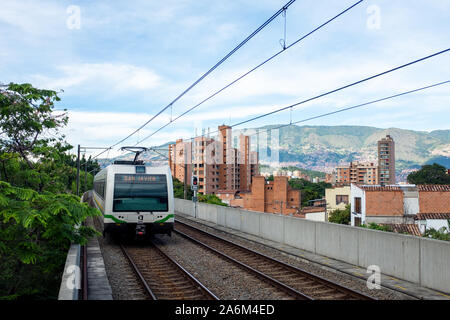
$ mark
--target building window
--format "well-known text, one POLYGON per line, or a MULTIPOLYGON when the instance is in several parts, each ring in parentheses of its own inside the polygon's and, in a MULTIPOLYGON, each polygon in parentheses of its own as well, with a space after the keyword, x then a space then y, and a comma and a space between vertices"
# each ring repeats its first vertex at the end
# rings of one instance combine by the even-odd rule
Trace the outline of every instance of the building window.
POLYGON ((355 197, 355 213, 359 213, 360 215, 361 211, 361 198, 359 197, 355 197))
POLYGON ((336 204, 345 203, 343 204, 348 204, 348 195, 336 195, 336 204))

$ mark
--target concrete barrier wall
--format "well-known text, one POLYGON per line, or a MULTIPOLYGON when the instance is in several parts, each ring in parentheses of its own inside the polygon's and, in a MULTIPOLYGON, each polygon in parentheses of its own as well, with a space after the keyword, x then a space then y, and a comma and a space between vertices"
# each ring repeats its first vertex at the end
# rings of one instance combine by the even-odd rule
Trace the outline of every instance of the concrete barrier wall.
POLYGON ((81 284, 81 264, 80 260, 81 250, 81 246, 78 244, 72 244, 68 252, 65 265, 58 296, 58 300, 78 300, 80 292, 81 284))
POLYGON ((316 222, 315 227, 316 225, 315 239, 316 253, 354 264, 358 264, 358 245, 359 241, 358 237, 359 233, 359 228, 331 223, 316 222))
MULTIPOLYGON (((206 204, 197 203, 197 218, 253 235, 295 247, 366 268, 371 265, 376 265, 380 267, 382 273, 413 282, 429 288, 450 293, 450 242, 434 240, 399 234, 342 225, 325 222, 312 221, 299 218, 206 204)), ((189 201, 175 199, 175 211, 194 216, 193 203, 189 201)))

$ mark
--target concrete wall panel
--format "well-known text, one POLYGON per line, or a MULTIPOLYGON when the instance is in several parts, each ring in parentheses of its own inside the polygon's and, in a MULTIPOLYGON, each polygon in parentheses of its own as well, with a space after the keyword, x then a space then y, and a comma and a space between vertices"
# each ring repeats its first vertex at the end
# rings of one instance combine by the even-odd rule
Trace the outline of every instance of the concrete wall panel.
POLYGON ((285 216, 278 215, 269 213, 262 213, 260 217, 260 237, 274 241, 278 242, 283 243, 284 239, 284 224, 285 216))
POLYGON ((284 243, 292 246, 298 248, 313 252, 317 251, 316 250, 315 245, 315 241, 316 221, 311 221, 305 220, 301 218, 285 217, 285 226, 284 243))
POLYGON ((225 211, 225 219, 226 227, 237 230, 241 230, 241 213, 239 209, 230 208, 222 207, 221 209, 225 211))
POLYGON ((256 212, 254 211, 240 210, 241 214, 241 231, 252 235, 259 236, 260 234, 260 217, 262 213, 256 212))
POLYGON ((445 292, 450 294, 450 242, 444 241, 440 241, 429 239, 420 239, 420 271, 421 285, 427 287, 445 292))
POLYGON ((358 264, 358 229, 348 226, 337 224, 322 222, 318 222, 316 225, 315 239, 316 245, 316 253, 354 264, 358 264))
POLYGON ((382 273, 395 276, 412 282, 419 283, 419 266, 420 262, 419 251, 419 243, 420 239, 416 237, 375 230, 359 229, 359 244, 358 257, 360 266, 365 267, 372 265, 376 265, 380 267, 382 273))

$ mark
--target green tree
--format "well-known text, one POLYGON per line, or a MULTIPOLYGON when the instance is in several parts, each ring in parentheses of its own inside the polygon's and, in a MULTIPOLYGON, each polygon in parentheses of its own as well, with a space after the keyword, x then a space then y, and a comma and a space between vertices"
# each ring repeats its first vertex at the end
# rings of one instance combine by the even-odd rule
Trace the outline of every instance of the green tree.
POLYGON ((81 202, 80 198, 70 193, 73 189, 73 182, 76 176, 76 168, 72 165, 73 157, 67 153, 72 147, 65 142, 65 137, 58 130, 67 124, 68 119, 65 113, 58 115, 53 114, 54 102, 60 100, 55 91, 37 89, 28 84, 12 84, 0 88, 0 182, 0 299, 41 298, 56 298, 68 248, 71 242, 84 244, 89 236, 96 234, 95 229, 80 225, 86 218, 97 215, 98 211, 81 202))
POLYGON ((294 189, 301 190, 301 198, 302 206, 307 206, 309 200, 320 199, 324 197, 326 188, 330 188, 333 186, 329 183, 321 182, 315 183, 308 181, 304 179, 289 179, 289 185, 294 189))
POLYGON ((348 225, 349 224, 351 220, 350 209, 350 204, 347 204, 344 210, 337 209, 331 212, 329 218, 329 222, 337 223, 340 224, 344 224, 348 225))
POLYGON ((450 175, 446 174, 446 168, 436 163, 430 165, 425 165, 419 170, 408 175, 407 180, 410 184, 450 184, 450 175))
POLYGON ((53 114, 54 103, 61 100, 55 91, 38 89, 33 87, 29 84, 11 84, 6 88, 0 88, 0 128, 2 132, 0 139, 0 150, 1 180, 8 182, 13 185, 19 187, 30 188, 39 192, 63 192, 71 190, 72 183, 76 176, 76 171, 73 166, 68 165, 73 157, 67 153, 73 147, 65 142, 65 136, 60 133, 60 129, 68 123, 67 113, 53 114))
POLYGON ((369 223, 369 225, 362 224, 360 227, 376 230, 384 231, 388 232, 392 232, 392 230, 387 226, 380 225, 372 222, 373 223, 369 223))
POLYGON ((443 227, 438 230, 431 228, 425 231, 424 236, 430 238, 439 240, 450 241, 450 220, 447 220, 448 227, 443 227))
MULTIPOLYGON (((174 196, 175 198, 184 199, 184 184, 180 181, 177 178, 173 177, 173 184, 174 196)), ((188 184, 187 189, 187 200, 192 200, 193 192, 188 184)))

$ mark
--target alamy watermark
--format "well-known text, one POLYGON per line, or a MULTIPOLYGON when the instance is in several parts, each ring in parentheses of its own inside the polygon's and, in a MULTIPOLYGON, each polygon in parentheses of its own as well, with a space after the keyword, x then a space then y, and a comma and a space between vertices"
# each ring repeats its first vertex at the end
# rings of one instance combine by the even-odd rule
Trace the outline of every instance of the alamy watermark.
POLYGON ((195 138, 176 144, 175 153, 175 163, 180 164, 187 164, 204 163, 208 165, 231 164, 257 164, 260 162, 269 163, 276 166, 280 164, 280 134, 279 129, 263 130, 253 129, 249 129, 244 132, 237 135, 232 134, 231 128, 225 128, 218 134, 211 136, 204 130, 195 129, 195 138), (198 135, 199 131, 203 134, 198 135))
POLYGON ((377 290, 381 289, 381 270, 379 266, 375 265, 371 265, 367 267, 367 269, 366 273, 372 274, 368 277, 368 278, 366 282, 367 288, 370 290, 376 289, 377 290))
POLYGON ((69 290, 80 289, 81 289, 81 268, 76 265, 69 265, 64 273, 69 274, 69 276, 66 281, 66 286, 69 290))
POLYGON ((379 30, 381 27, 381 10, 379 6, 377 5, 369 5, 371 6, 367 7, 366 11, 369 16, 366 21, 366 25, 368 29, 375 30, 379 30))
POLYGON ((71 5, 67 7, 66 12, 68 16, 66 20, 66 25, 68 29, 73 30, 77 30, 81 29, 81 9, 79 6, 75 5, 71 5))

